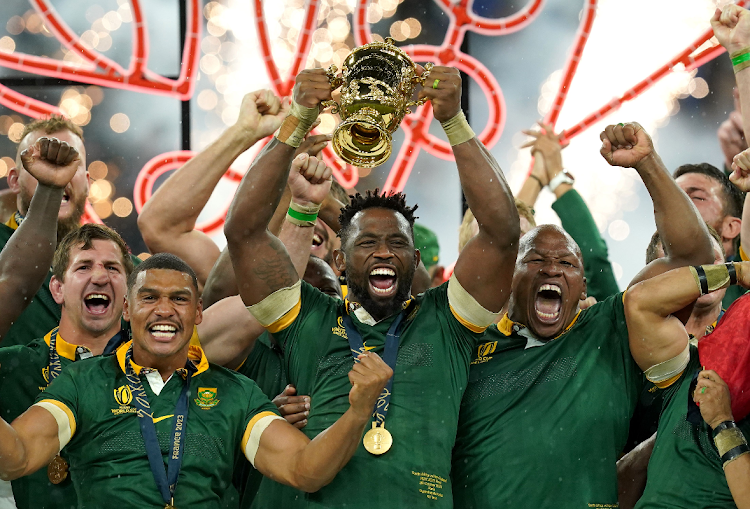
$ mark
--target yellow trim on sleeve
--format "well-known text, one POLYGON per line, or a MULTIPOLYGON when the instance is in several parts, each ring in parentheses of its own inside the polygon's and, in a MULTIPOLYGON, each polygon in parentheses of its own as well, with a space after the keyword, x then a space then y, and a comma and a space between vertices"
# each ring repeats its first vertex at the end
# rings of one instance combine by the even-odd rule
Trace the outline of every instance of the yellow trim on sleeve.
POLYGON ((450 311, 457 320, 465 327, 471 331, 476 333, 480 333, 485 331, 487 327, 485 326, 480 326, 473 324, 469 322, 463 318, 454 310, 453 306, 449 304, 450 311))
POLYGON ((76 427, 76 421, 74 416, 71 410, 63 403, 57 400, 51 399, 43 399, 37 403, 47 403, 52 405, 64 411, 68 418, 70 427, 70 434, 71 438, 75 435, 76 427))
POLYGON ((280 318, 265 328, 271 333, 276 333, 283 330, 291 325, 298 316, 301 310, 301 298, 291 310, 290 310, 280 318))
POLYGON ((276 417, 277 415, 276 413, 269 411, 264 411, 257 414, 249 421, 243 436, 241 443, 241 449, 244 453, 251 434, 253 428, 258 421, 263 418, 269 416, 276 417))

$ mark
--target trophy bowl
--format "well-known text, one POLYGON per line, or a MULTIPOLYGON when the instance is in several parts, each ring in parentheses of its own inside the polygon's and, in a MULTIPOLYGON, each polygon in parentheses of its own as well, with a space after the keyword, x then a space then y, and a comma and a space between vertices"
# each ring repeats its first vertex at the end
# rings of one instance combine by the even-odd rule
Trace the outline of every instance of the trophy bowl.
POLYGON ((335 76, 338 69, 332 65, 327 72, 333 89, 342 86, 340 102, 326 101, 325 106, 334 105, 333 113, 339 113, 342 121, 333 132, 332 141, 334 151, 346 162, 359 168, 372 168, 385 162, 391 154, 392 134, 398 127, 411 106, 424 104, 425 100, 410 101, 418 84, 423 85, 432 67, 431 63, 426 64, 422 75, 417 75, 417 66, 406 53, 394 45, 393 39, 387 37, 384 42, 373 42, 354 49, 343 62, 340 77, 335 76))

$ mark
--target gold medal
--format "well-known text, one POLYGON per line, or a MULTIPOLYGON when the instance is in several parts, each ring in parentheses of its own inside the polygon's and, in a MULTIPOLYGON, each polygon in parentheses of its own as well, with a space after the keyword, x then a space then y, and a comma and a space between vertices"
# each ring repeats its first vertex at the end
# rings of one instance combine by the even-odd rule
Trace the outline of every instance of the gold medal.
POLYGON ((48 466, 48 477, 51 483, 56 485, 61 483, 67 478, 68 474, 68 465, 67 461, 58 454, 53 459, 48 466))
POLYGON ((385 429, 384 425, 378 426, 376 422, 372 422, 372 430, 368 430, 363 439, 363 443, 366 450, 373 455, 381 455, 388 451, 392 447, 393 439, 389 431, 385 429))

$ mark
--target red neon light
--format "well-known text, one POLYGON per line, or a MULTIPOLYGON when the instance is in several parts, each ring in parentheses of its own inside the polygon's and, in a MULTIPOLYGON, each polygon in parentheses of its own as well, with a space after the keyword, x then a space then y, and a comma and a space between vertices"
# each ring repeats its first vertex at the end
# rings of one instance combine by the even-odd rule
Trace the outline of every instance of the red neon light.
MULTIPOLYGON (((54 36, 70 50, 76 52, 85 62, 81 65, 45 57, 40 57, 17 52, 11 53, 0 53, 0 66, 35 74, 102 86, 146 93, 165 95, 183 100, 189 99, 193 93, 195 77, 198 68, 199 42, 201 32, 200 9, 199 0, 188 0, 187 31, 182 56, 182 64, 179 78, 175 80, 167 79, 147 69, 149 47, 146 25, 139 0, 130 0, 133 14, 133 36, 132 51, 129 68, 125 70, 120 65, 101 54, 84 46, 77 35, 67 26, 47 0, 29 0, 54 36)), ((0 89, 0 97, 5 96, 4 91, 0 89)))

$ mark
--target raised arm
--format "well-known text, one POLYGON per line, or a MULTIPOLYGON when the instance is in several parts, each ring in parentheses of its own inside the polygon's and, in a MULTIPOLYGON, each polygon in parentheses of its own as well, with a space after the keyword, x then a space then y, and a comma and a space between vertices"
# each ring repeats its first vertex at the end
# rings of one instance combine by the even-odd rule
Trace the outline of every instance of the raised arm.
POLYGON ((33 195, 27 215, 17 230, 13 233, 4 249, 0 253, 0 300, 3 304, 0 316, 0 338, 3 338, 13 323, 27 306, 46 278, 55 251, 57 230, 57 220, 64 189, 81 165, 79 154, 72 146, 55 138, 42 137, 21 153, 21 161, 28 172, 39 182, 33 195))
MULTIPOLYGON (((228 248, 242 299, 249 306, 256 304, 278 290, 291 287, 299 278, 284 246, 267 228, 286 184, 295 150, 311 127, 318 114, 320 102, 331 97, 330 83, 323 69, 305 70, 298 76, 294 91, 294 103, 278 134, 264 149, 252 164, 242 181, 229 210, 225 227, 228 248)), ((313 176, 313 183, 324 179, 323 171, 313 176)), ((313 212, 302 207, 301 213, 313 212)))
POLYGON ((204 284, 219 255, 219 249, 207 235, 195 228, 198 217, 208 201, 214 189, 235 159, 258 141, 271 134, 278 128, 286 113, 286 109, 278 98, 269 90, 251 92, 243 98, 238 121, 230 127, 215 141, 169 177, 147 202, 138 218, 138 225, 146 244, 152 253, 169 252, 182 258, 196 271, 200 285, 204 284))
POLYGON ((468 203, 478 222, 479 232, 463 249, 455 266, 454 275, 466 291, 486 310, 496 313, 502 309, 510 294, 510 288, 518 247, 520 231, 519 218, 512 193, 496 160, 472 132, 460 108, 461 92, 461 76, 456 68, 435 66, 432 71, 429 79, 438 82, 437 88, 427 87, 420 92, 420 96, 428 97, 432 104, 435 118, 440 121, 451 143, 462 187, 468 203))
POLYGON ((558 214, 563 228, 569 233, 579 246, 583 255, 585 275, 587 279, 587 294, 597 300, 603 300, 619 291, 608 254, 607 244, 602 237, 589 209, 568 178, 565 182, 558 180, 570 174, 563 175, 562 147, 559 135, 555 134, 552 126, 540 122, 541 129, 537 131, 523 131, 535 139, 523 146, 531 146, 536 158, 541 160, 545 171, 545 180, 556 197, 556 201, 552 205, 553 210, 558 214))
MULTIPOLYGON (((211 362, 235 369, 244 361, 254 346, 256 340, 265 330, 252 314, 248 312, 240 296, 235 295, 223 299, 206 309, 202 323, 198 325, 198 334, 206 356, 211 362)), ((304 177, 317 174, 319 167, 325 168, 325 163, 317 158, 305 154, 294 159, 288 180, 293 203, 304 203, 310 206, 318 206, 328 194, 331 182, 328 178, 314 184, 304 177)), ((302 278, 305 272, 309 258, 314 228, 288 215, 278 236, 287 251, 298 276, 302 278)))
POLYGON ((676 184, 653 147, 652 139, 638 123, 610 125, 599 135, 602 142, 600 153, 611 166, 632 167, 637 171, 652 199, 657 230, 662 238, 666 256, 650 263, 634 278, 630 285, 678 267, 689 265, 710 264, 714 260, 710 237, 706 226, 694 205, 687 196, 676 184))

